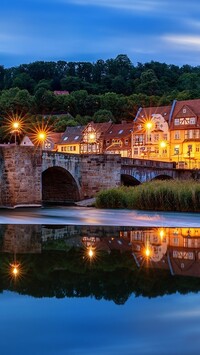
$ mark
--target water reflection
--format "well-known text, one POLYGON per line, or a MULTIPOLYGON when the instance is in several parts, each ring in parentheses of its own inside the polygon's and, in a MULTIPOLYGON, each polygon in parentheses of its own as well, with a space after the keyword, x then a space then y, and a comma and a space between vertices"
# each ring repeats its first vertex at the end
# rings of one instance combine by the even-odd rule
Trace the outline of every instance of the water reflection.
POLYGON ((53 297, 74 297, 93 296, 97 299, 113 300, 116 304, 124 304, 131 294, 153 297, 178 292, 200 291, 200 228, 159 228, 76 226, 28 225, 3 225, 0 229, 0 256, 1 260, 0 277, 2 290, 14 290, 20 293, 40 297, 44 296, 53 297), (9 282, 12 276, 15 282, 9 282))

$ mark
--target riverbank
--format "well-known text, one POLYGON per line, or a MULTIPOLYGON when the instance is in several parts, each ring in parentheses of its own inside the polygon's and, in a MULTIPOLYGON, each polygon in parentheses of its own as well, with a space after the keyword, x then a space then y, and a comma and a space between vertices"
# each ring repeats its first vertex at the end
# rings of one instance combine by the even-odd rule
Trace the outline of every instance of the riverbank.
POLYGON ((97 198, 89 198, 91 199, 87 199, 75 202, 75 205, 81 207, 95 207, 96 199, 97 198))

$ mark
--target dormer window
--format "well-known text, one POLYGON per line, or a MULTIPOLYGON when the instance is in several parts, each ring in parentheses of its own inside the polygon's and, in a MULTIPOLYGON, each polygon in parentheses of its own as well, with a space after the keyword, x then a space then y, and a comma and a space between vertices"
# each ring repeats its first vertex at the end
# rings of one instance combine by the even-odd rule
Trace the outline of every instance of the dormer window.
POLYGON ((190 120, 190 124, 195 124, 196 122, 196 118, 195 117, 191 117, 190 120))
POLYGON ((180 119, 179 118, 175 118, 174 123, 174 125, 179 125, 180 123, 180 119))

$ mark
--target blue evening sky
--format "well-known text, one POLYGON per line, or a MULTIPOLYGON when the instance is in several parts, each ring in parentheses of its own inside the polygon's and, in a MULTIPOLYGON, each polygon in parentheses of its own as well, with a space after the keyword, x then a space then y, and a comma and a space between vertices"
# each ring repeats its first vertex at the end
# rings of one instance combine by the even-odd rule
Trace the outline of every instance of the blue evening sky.
POLYGON ((6 67, 15 66, 24 63, 29 63, 37 60, 54 61, 60 60, 71 61, 87 61, 94 62, 99 59, 115 58, 119 54, 127 54, 135 66, 139 62, 145 63, 152 60, 177 65, 189 64, 195 66, 200 65, 200 0, 194 0, 73 0, 1 0, 0 19, 0 64, 6 67))

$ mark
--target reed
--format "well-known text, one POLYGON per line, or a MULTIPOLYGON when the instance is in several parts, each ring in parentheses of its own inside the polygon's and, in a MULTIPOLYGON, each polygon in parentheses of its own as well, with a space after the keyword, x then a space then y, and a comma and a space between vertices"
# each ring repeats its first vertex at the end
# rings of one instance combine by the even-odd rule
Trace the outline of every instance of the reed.
POLYGON ((161 181, 157 180, 133 187, 120 187, 102 191, 97 194, 95 206, 99 208, 123 208, 145 210, 168 211, 200 212, 200 183, 193 180, 187 181, 174 180, 166 181, 161 181))

